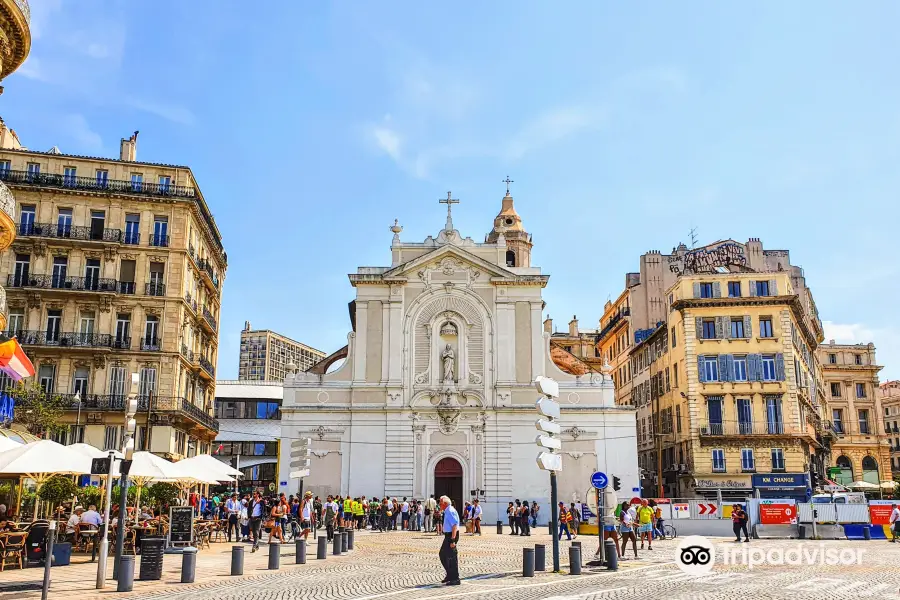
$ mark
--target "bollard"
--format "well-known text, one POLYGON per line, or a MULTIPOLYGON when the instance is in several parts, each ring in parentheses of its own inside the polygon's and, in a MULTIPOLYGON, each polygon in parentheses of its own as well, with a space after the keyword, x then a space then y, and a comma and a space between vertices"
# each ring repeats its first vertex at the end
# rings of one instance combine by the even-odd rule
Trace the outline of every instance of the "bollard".
POLYGON ((182 560, 181 583, 194 583, 195 579, 197 548, 191 547, 187 547, 183 549, 182 560))
POLYGON ((535 577, 535 550, 531 548, 527 548, 523 548, 523 566, 522 577, 535 577))
POLYGON ((546 546, 542 544, 536 544, 535 547, 535 559, 534 557, 535 569, 537 571, 545 571, 546 569, 545 565, 546 559, 546 546))
POLYGON ((347 531, 343 531, 340 536, 341 540, 341 553, 348 553, 349 539, 349 534, 347 531))
POLYGON ((333 542, 332 555, 339 556, 341 553, 341 535, 336 531, 333 537, 333 542))
POLYGON ((239 576, 243 575, 244 559, 244 546, 237 545, 232 547, 231 566, 231 576, 239 576))
POLYGON ((502 535, 503 533, 503 522, 498 520, 497 523, 497 533, 498 535, 502 535))
POLYGON ((351 551, 354 549, 354 531, 352 528, 348 533, 348 550, 351 551))
MULTIPOLYGON (((117 581, 117 592, 130 592, 133 590, 134 578, 134 573, 135 555, 123 555, 121 558, 120 568, 117 581)), ((50 556, 45 559, 50 561, 50 556)))
POLYGON ((580 545, 574 545, 574 544, 569 547, 569 563, 570 575, 581 575, 581 549, 580 545))
POLYGON ((295 542, 295 564, 306 564, 306 555, 307 551, 306 544, 306 540, 302 539, 297 539, 295 542))
POLYGON ((802 540, 806 539, 806 527, 803 525, 798 525, 798 538, 802 540))
POLYGON ((864 525, 863 528, 863 534, 864 538, 867 542, 871 540, 871 529, 869 525, 864 525))
POLYGON ((318 538, 317 554, 316 557, 318 560, 322 560, 326 559, 327 555, 327 537, 318 538))
POLYGON ((618 561, 618 553, 615 541, 611 540, 606 540, 604 543, 607 569, 611 571, 617 571, 618 561))
POLYGON ((268 545, 269 546, 268 567, 269 570, 278 570, 280 567, 280 544, 276 541, 270 541, 268 545))

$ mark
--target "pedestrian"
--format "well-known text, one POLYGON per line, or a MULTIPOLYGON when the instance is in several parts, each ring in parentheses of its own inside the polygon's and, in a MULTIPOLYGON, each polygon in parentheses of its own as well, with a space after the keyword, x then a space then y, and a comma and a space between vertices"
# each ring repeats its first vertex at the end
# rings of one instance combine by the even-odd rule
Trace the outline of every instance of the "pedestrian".
POLYGON ((661 539, 665 539, 664 519, 662 514, 661 505, 657 504, 654 515, 655 519, 655 527, 656 535, 661 539))
POLYGON ((647 499, 642 499, 640 508, 637 509, 640 540, 641 542, 641 549, 644 549, 644 540, 646 536, 648 544, 648 549, 652 551, 652 527, 653 509, 649 507, 647 499))
POLYGON ((409 530, 410 512, 410 505, 405 496, 400 506, 401 516, 401 530, 409 530))
POLYGON ((476 535, 482 536, 481 527, 481 523, 483 511, 478 499, 475 499, 472 511, 474 527, 473 530, 473 535, 478 534, 476 535))
POLYGON ((307 541, 313 519, 313 496, 312 492, 306 492, 299 511, 301 522, 301 537, 307 541))
POLYGON ((443 519, 444 513, 439 504, 438 504, 434 514, 436 535, 443 535, 443 519))
POLYGON ((743 533, 745 538, 744 541, 750 543, 747 525, 748 519, 748 515, 743 509, 741 504, 735 503, 732 507, 732 511, 733 531, 736 536, 736 542, 741 543, 741 533, 743 533))
POLYGON ((250 531, 252 538, 253 546, 251 552, 257 552, 261 539, 262 520, 264 513, 264 502, 258 489, 254 493, 248 507, 250 531))
POLYGON ((628 502, 623 502, 619 517, 620 531, 622 538, 622 543, 620 557, 624 559, 628 540, 630 539, 632 543, 635 559, 638 558, 637 542, 634 530, 634 518, 628 502))
POLYGON ((271 526, 269 539, 270 543, 273 538, 278 539, 280 543, 284 543, 283 525, 285 513, 285 506, 283 503, 283 498, 279 498, 273 505, 269 513, 271 526))
POLYGON ((515 518, 515 508, 513 502, 509 502, 508 506, 507 511, 508 522, 511 530, 511 535, 516 535, 515 518))
POLYGON ((540 507, 536 501, 532 502, 531 510, 532 526, 537 528, 537 522, 539 510, 540 507))
POLYGON ((892 506, 892 511, 890 517, 889 522, 892 527, 892 533, 891 542, 894 543, 900 535, 900 509, 895 502, 892 506))
POLYGON ((424 523, 424 502, 416 502, 416 526, 417 531, 423 531, 424 523))
POLYGON ((572 538, 569 529, 570 516, 568 511, 565 506, 564 502, 559 502, 558 531, 558 540, 561 540, 564 532, 566 534, 567 540, 571 541, 572 538))
POLYGON ((449 586, 461 585, 458 568, 458 558, 457 545, 459 538, 459 516, 448 497, 443 495, 440 500, 440 506, 444 517, 444 539, 439 554, 441 562, 445 569, 446 575, 442 582, 449 586))
MULTIPOLYGON (((316 518, 316 529, 321 528, 322 524, 322 519, 320 518, 323 514, 323 504, 319 497, 320 496, 315 496, 313 503, 313 507, 316 518)), ((298 497, 293 499, 296 503, 298 510, 293 512, 295 519, 299 521, 298 513, 300 502, 300 498, 298 497)))
POLYGON ((382 501, 381 519, 381 523, 380 530, 384 532, 390 530, 390 525, 392 514, 391 508, 392 506, 391 502, 389 498, 385 497, 382 501))
POLYGON ((342 508, 342 526, 346 528, 352 527, 353 515, 353 500, 349 496, 344 498, 342 508))
POLYGON ((424 527, 426 532, 430 532, 433 531, 433 515, 437 505, 433 494, 425 501, 424 514, 424 527))
POLYGON ((240 541, 247 542, 250 540, 250 523, 248 513, 248 500, 245 498, 240 501, 241 506, 239 514, 240 532, 241 536, 240 541))
POLYGON ((227 523, 226 537, 228 542, 232 542, 232 528, 234 531, 235 539, 237 539, 240 532, 238 524, 239 522, 240 503, 238 501, 238 497, 237 493, 233 493, 230 498, 226 501, 225 508, 228 522, 227 523))
POLYGON ((337 505, 333 500, 333 496, 327 496, 326 503, 323 505, 324 515, 323 519, 326 531, 327 541, 332 541, 334 535, 335 525, 337 518, 337 505))
POLYGON ((522 503, 520 518, 520 529, 522 536, 530 536, 530 506, 527 500, 522 503))
POLYGON ((574 502, 573 501, 570 505, 569 513, 571 517, 570 525, 572 533, 574 538, 577 538, 580 526, 580 516, 578 511, 574 502))

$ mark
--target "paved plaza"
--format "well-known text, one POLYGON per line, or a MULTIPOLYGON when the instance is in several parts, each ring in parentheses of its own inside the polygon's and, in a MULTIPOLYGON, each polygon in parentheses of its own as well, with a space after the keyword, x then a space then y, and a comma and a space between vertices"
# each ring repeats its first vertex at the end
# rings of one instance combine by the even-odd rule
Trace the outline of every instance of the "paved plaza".
MULTIPOLYGON (((418 600, 434 598, 508 599, 603 599, 664 598, 668 600, 774 598, 897 598, 900 587, 900 546, 883 542, 803 542, 809 548, 866 550, 860 566, 757 566, 751 570, 744 566, 718 564, 710 575, 699 577, 683 574, 674 563, 676 541, 656 542, 653 551, 640 552, 640 558, 623 561, 617 573, 585 567, 581 576, 568 575, 568 542, 562 541, 562 574, 539 573, 533 578, 521 577, 522 548, 539 542, 547 545, 550 568, 550 537, 545 533, 526 538, 487 533, 482 537, 463 537, 460 544, 461 587, 445 587, 438 584, 444 575, 436 554, 441 540, 435 536, 415 532, 363 533, 356 538, 356 550, 340 557, 329 555, 325 561, 316 560, 312 551, 306 565, 294 565, 293 544, 285 545, 279 572, 267 571, 267 548, 252 555, 247 548, 244 577, 230 577, 230 544, 218 543, 200 553, 196 584, 180 584, 180 556, 167 554, 163 579, 154 583, 137 581, 131 594, 117 594, 113 580, 104 591, 94 590, 95 564, 78 564, 54 570, 50 597, 71 600, 136 596, 169 600, 266 600, 363 599, 418 600)), ((40 598, 41 569, 6 571, 0 575, 0 600, 40 598)), ((747 546, 768 550, 795 547, 802 542, 794 540, 760 540, 747 546)), ((596 550, 596 538, 581 536, 585 549, 596 550)), ((735 547, 729 540, 714 540, 718 548, 735 547)))

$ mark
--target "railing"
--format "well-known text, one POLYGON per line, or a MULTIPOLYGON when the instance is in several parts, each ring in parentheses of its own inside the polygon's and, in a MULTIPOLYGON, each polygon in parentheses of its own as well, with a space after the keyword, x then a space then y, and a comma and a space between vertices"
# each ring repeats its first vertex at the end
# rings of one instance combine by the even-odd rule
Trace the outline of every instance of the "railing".
POLYGON ((117 336, 112 339, 111 344, 112 349, 131 350, 131 337, 117 336))
POLYGON ((67 394, 62 396, 70 401, 70 408, 73 410, 81 409, 82 411, 103 410, 107 410, 124 411, 126 407, 126 395, 102 395, 90 394, 81 396, 80 403, 76 401, 74 394, 67 394))
POLYGON ((603 327, 598 335, 598 341, 603 340, 608 333, 615 328, 622 318, 630 315, 630 307, 625 307, 612 317, 610 319, 606 326, 603 327))
POLYGON ((158 282, 150 282, 145 285, 145 295, 152 296, 165 296, 165 284, 158 282))
POLYGON ((784 423, 780 422, 764 422, 760 423, 736 422, 713 422, 711 423, 703 423, 700 427, 700 436, 707 436, 746 435, 782 435, 786 433, 784 423))
POLYGON ((130 232, 126 231, 123 237, 123 243, 130 245, 140 245, 140 232, 130 232))
POLYGON ((202 272, 206 273, 216 289, 220 288, 219 287, 219 280, 212 267, 211 263, 206 259, 200 259, 198 266, 202 272))
POLYGON ((56 289, 78 291, 91 291, 116 293, 119 283, 114 279, 94 277, 77 277, 46 274, 32 274, 26 275, 9 274, 7 280, 7 287, 20 288, 33 288, 56 289))
POLYGON ((199 363, 202 368, 209 374, 214 378, 215 376, 215 368, 206 358, 201 356, 199 359, 199 363))
POLYGON ((123 233, 121 229, 106 228, 96 229, 90 226, 80 226, 45 223, 19 223, 18 228, 18 235, 25 237, 41 237, 87 241, 98 241, 116 243, 122 243, 123 233))
POLYGON ((118 285, 118 293, 123 294, 130 295, 135 294, 136 290, 136 286, 135 282, 120 281, 118 285))
POLYGON ((12 193, 6 185, 0 181, 0 209, 10 217, 14 222, 16 217, 16 206, 15 199, 12 193))
POLYGON ((169 241, 170 239, 168 235, 162 235, 154 234, 150 236, 149 244, 150 246, 161 247, 169 247, 169 241))
POLYGON ((154 397, 151 410, 154 412, 178 412, 183 414, 212 430, 218 432, 219 428, 218 420, 211 416, 182 397, 154 397))
POLYGON ((141 337, 141 351, 150 351, 157 352, 161 350, 161 340, 157 338, 153 338, 141 337))
POLYGON ((214 317, 210 311, 204 305, 202 312, 204 318, 212 329, 213 331, 217 331, 217 326, 214 317))
POLYGON ((108 334, 85 333, 75 332, 33 331, 18 331, 14 333, 20 344, 27 345, 69 347, 104 348, 110 347, 112 335, 108 334))
POLYGON ((187 358, 189 362, 194 363, 194 355, 193 351, 189 350, 185 344, 182 344, 181 349, 181 354, 187 358))
MULTIPOLYGON (((154 412, 161 413, 171 412, 180 413, 214 431, 219 432, 219 421, 181 397, 153 397, 151 402, 149 398, 141 395, 138 399, 138 413, 154 412)), ((83 395, 80 404, 80 410, 85 411, 99 410, 104 411, 124 411, 127 405, 127 397, 123 394, 115 395, 83 395)), ((74 400, 74 394, 67 394, 62 396, 70 401, 70 410, 79 410, 79 403, 74 400)))
POLYGON ((142 182, 138 184, 129 180, 98 179, 97 177, 71 176, 62 174, 42 173, 34 173, 18 170, 2 170, 0 174, 0 180, 17 185, 31 185, 39 187, 49 187, 90 191, 135 194, 145 196, 157 196, 194 198, 196 194, 194 187, 184 186, 177 186, 170 183, 156 183, 142 182))
POLYGON ((192 309, 196 314, 198 311, 198 306, 196 300, 192 299, 190 293, 186 293, 188 294, 185 294, 185 301, 192 309))

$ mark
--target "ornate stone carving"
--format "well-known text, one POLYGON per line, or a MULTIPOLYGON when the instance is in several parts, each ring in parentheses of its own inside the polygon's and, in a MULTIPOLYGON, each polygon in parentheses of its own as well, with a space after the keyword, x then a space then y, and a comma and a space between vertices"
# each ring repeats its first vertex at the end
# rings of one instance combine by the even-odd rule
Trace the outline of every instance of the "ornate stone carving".
POLYGON ((438 426, 441 432, 447 435, 450 435, 458 431, 459 421, 461 413, 459 409, 451 408, 446 409, 438 409, 438 426))
POLYGON ((574 427, 568 428, 563 430, 563 433, 570 435, 576 442, 578 438, 587 434, 588 432, 582 429, 577 426, 572 426, 574 427))
POLYGON ((474 385, 478 385, 482 384, 483 380, 482 376, 474 372, 469 372, 468 379, 469 383, 474 385))
POLYGON ((95 368, 100 369, 104 368, 106 365, 106 356, 99 354, 93 355, 93 364, 95 368))
POLYGON ((150 262, 158 262, 162 263, 166 262, 168 257, 165 255, 151 255, 147 258, 149 258, 150 262))
POLYGON ((451 293, 455 286, 456 285, 452 282, 448 281, 443 284, 446 293, 449 294, 451 293))
POLYGON ((450 384, 454 383, 455 354, 450 344, 447 344, 441 355, 442 359, 443 373, 442 381, 446 384, 450 384))
POLYGON ((426 370, 420 373, 415 376, 414 381, 417 384, 425 384, 428 382, 429 378, 430 369, 426 369, 426 370))
POLYGON ((332 452, 338 452, 339 454, 339 451, 327 450, 311 450, 310 453, 318 458, 323 458, 332 452))
POLYGON ((33 249, 34 254, 38 257, 42 257, 46 255, 47 249, 47 243, 42 240, 38 240, 34 242, 33 249))
POLYGON ((107 246, 104 250, 105 259, 111 261, 115 259, 117 252, 115 246, 107 246))
POLYGON ((402 396, 402 392, 398 391, 393 392, 388 392, 387 394, 389 403, 400 403, 402 396))
POLYGON ((120 255, 123 260, 131 260, 136 261, 138 256, 139 255, 135 254, 124 253, 120 255))
POLYGON ((41 297, 39 293, 35 292, 28 292, 26 298, 27 305, 29 309, 36 309, 41 307, 41 297))
POLYGON ((100 311, 107 313, 111 311, 112 307, 112 298, 108 297, 101 297, 99 304, 100 311))
POLYGON ((441 336, 458 336, 458 331, 456 326, 453 322, 448 321, 441 326, 440 333, 441 336))
POLYGON ((435 266, 445 275, 450 275, 454 274, 457 270, 463 266, 463 264, 460 260, 449 257, 445 257, 435 266))

